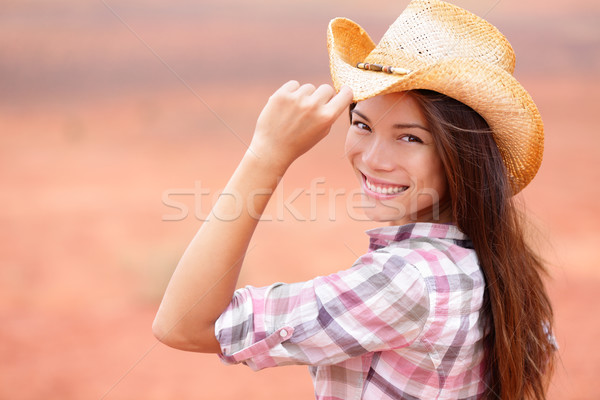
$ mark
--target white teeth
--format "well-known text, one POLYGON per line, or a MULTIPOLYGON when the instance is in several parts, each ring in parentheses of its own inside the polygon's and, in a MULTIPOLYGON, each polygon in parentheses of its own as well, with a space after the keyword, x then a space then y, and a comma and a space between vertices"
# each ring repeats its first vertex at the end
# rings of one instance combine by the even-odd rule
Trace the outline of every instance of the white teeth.
POLYGON ((407 189, 406 188, 406 187, 397 186, 393 187, 383 187, 377 186, 371 182, 367 179, 365 179, 365 182, 368 189, 374 192, 381 194, 396 194, 402 192, 407 189))

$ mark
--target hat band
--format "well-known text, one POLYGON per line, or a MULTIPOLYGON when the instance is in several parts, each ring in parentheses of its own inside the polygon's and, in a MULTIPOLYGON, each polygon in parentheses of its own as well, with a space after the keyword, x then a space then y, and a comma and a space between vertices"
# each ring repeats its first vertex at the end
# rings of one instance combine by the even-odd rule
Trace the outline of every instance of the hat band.
POLYGON ((365 70, 378 71, 384 72, 389 74, 404 75, 408 74, 412 71, 404 68, 388 66, 378 64, 366 63, 359 62, 356 66, 357 68, 365 70))

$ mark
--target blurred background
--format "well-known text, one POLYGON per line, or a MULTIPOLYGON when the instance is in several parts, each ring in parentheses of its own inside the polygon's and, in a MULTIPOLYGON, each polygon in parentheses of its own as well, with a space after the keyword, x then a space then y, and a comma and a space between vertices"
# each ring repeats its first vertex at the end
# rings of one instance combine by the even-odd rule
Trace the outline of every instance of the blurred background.
MULTIPOLYGON (((217 399, 312 398, 312 386, 305 367, 287 367, 254 373, 244 366, 224 367, 215 356, 180 352, 159 344, 151 334, 151 323, 172 269, 249 143, 256 118, 271 93, 289 78, 317 84, 329 82, 325 27, 330 19, 341 15, 359 22, 376 42, 409 1, 301 0, 213 1, 97 0, 1 0, 0 5, 0 367, 0 399, 217 399)), ((509 39, 517 52, 516 76, 532 94, 547 125, 545 159, 537 179, 520 195, 536 228, 535 241, 548 261, 550 293, 555 306, 557 338, 561 356, 551 388, 551 399, 598 399, 596 377, 600 361, 600 319, 597 312, 600 272, 598 268, 600 171, 597 118, 600 101, 600 6, 593 0, 573 0, 568 2, 488 0, 454 2, 493 22, 509 39)), ((363 231, 375 226, 348 210, 356 183, 342 151, 347 121, 342 117, 325 140, 291 167, 254 238, 239 285, 302 280, 348 267, 368 246, 363 231)))

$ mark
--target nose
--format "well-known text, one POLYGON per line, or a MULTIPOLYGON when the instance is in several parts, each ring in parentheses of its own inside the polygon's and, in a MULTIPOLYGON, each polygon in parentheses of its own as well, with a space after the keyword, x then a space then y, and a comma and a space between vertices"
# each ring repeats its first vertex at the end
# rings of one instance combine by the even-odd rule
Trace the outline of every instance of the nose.
POLYGON ((362 154, 363 163, 369 168, 374 171, 391 171, 394 167, 395 163, 392 145, 384 140, 379 135, 375 135, 369 142, 362 154))

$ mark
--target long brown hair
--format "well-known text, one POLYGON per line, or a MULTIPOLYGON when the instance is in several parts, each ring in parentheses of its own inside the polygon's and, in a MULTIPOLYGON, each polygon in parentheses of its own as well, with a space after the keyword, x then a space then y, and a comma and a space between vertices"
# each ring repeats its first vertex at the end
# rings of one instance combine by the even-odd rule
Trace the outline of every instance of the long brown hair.
POLYGON ((525 240, 524 222, 514 203, 510 183, 501 156, 486 121, 469 107, 451 98, 432 91, 418 90, 411 93, 420 105, 431 130, 446 173, 454 222, 473 242, 486 282, 483 313, 486 326, 485 347, 486 399, 518 400, 525 399, 545 399, 554 359, 555 346, 551 333, 553 313, 542 279, 546 272, 542 262, 525 240))

